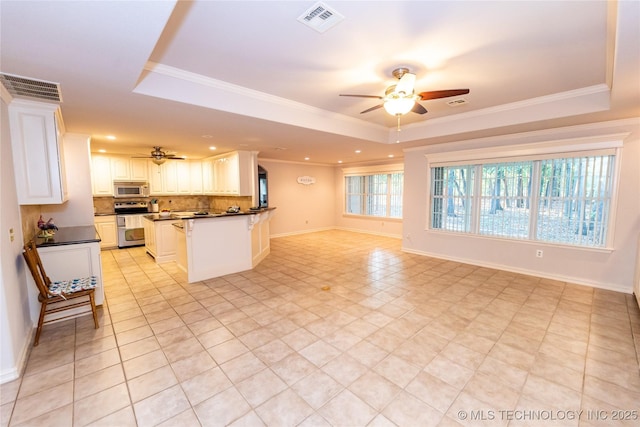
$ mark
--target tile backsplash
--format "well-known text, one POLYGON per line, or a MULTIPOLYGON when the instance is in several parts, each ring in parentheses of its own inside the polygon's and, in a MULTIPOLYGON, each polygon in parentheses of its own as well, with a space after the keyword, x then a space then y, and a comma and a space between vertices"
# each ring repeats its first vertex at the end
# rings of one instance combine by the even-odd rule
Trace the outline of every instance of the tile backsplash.
POLYGON ((239 206, 243 210, 247 210, 251 205, 251 196, 242 197, 224 196, 195 196, 153 196, 148 198, 136 199, 116 199, 108 197, 95 197, 93 200, 95 213, 112 213, 115 200, 125 200, 150 202, 152 200, 157 200, 159 205, 159 210, 168 209, 172 211, 191 211, 204 210, 212 212, 217 212, 226 210, 230 206, 235 205, 239 206))

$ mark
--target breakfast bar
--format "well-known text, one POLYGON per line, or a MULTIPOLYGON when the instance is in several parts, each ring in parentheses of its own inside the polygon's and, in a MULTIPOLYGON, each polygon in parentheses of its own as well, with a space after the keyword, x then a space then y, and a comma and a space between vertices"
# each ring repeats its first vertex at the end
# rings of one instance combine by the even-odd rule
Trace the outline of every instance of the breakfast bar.
POLYGON ((265 208, 231 213, 201 214, 182 212, 173 213, 167 217, 158 214, 148 215, 144 217, 145 233, 145 243, 148 253, 154 257, 158 263, 174 261, 187 272, 189 283, 210 279, 251 269, 258 265, 270 252, 269 235, 269 222, 276 208, 265 208))

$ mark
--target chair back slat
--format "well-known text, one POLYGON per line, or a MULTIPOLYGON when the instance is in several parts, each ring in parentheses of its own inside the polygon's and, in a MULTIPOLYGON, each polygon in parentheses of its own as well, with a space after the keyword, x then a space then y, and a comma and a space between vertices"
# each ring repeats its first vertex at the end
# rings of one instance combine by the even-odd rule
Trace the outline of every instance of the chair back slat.
POLYGON ((32 240, 24 246, 23 256, 37 286, 41 296, 48 299, 51 295, 49 291, 49 286, 51 282, 49 278, 46 274, 37 250, 35 242, 32 240))

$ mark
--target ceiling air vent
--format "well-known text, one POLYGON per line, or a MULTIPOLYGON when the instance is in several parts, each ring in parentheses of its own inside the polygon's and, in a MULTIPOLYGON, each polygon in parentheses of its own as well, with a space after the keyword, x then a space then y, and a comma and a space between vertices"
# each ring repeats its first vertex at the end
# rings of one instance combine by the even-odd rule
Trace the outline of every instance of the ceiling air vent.
POLYGON ((56 83, 32 79, 4 73, 0 73, 0 81, 6 89, 12 96, 21 97, 50 101, 61 102, 60 85, 56 83))
POLYGON ((337 24, 344 19, 343 15, 332 9, 322 2, 318 2, 302 14, 297 20, 319 32, 323 33, 337 24))
POLYGON ((463 98, 458 98, 460 99, 456 99, 445 102, 451 107, 454 107, 466 104, 469 102, 467 100, 463 98))

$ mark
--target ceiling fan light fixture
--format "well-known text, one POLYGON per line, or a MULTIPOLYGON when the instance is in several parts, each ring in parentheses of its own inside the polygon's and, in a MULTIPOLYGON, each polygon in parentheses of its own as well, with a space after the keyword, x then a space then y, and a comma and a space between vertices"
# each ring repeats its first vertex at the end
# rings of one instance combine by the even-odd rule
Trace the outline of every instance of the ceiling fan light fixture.
POLYGON ((161 165, 161 164, 165 163, 166 159, 167 158, 153 158, 152 161, 154 163, 157 165, 161 165))
POLYGON ((392 98, 385 100, 384 105, 384 109, 391 115, 396 116, 400 116, 406 114, 412 110, 415 104, 415 100, 414 97, 400 97, 398 98, 392 98))

